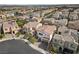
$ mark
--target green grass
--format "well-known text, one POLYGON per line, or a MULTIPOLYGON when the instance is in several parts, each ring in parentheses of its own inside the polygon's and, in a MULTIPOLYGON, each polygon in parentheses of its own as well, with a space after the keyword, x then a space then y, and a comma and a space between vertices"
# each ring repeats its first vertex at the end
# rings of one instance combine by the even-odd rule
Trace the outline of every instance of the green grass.
POLYGON ((24 37, 26 39, 27 39, 33 44, 38 41, 37 40, 37 39, 29 33, 26 33, 24 37))
POLYGON ((23 25, 27 23, 27 22, 28 21, 24 20, 17 19, 16 22, 17 23, 19 27, 23 27, 23 25))

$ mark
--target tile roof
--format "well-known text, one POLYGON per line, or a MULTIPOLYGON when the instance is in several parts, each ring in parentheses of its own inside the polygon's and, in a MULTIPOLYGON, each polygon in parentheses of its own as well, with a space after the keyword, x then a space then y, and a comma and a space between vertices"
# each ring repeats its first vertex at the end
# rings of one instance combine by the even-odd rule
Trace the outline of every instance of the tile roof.
POLYGON ((35 22, 30 22, 26 24, 22 27, 27 28, 36 28, 38 24, 42 24, 41 23, 35 22))
POLYGON ((74 42, 74 38, 70 35, 63 35, 55 34, 54 37, 54 39, 61 40, 69 42, 74 42))
POLYGON ((69 21, 68 26, 69 28, 79 30, 79 20, 75 20, 77 21, 69 21))
POLYGON ((53 26, 49 25, 43 25, 43 26, 38 28, 38 31, 40 31, 50 34, 56 30, 56 26, 54 24, 53 26))
POLYGON ((15 21, 5 21, 7 22, 3 22, 3 27, 12 28, 14 28, 16 25, 17 27, 17 25, 15 21))

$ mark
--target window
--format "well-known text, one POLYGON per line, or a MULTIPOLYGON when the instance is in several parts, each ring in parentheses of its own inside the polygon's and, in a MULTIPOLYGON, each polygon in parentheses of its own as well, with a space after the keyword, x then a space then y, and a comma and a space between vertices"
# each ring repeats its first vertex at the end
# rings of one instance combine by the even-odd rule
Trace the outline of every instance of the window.
POLYGON ((79 33, 79 30, 77 30, 78 31, 79 33))
POLYGON ((13 35, 15 32, 16 31, 13 31, 13 35))
POLYGON ((39 33, 39 35, 44 35, 41 33, 39 33))
POLYGON ((32 30, 35 30, 34 26, 33 28, 32 26, 32 30))
POLYGON ((69 43, 67 42, 65 42, 65 47, 68 47, 69 45, 69 43))
POLYGON ((70 31, 67 30, 63 33, 68 33, 70 31))
POLYGON ((7 30, 7 28, 4 29, 7 30))
POLYGON ((71 47, 74 48, 75 48, 74 44, 71 44, 71 47))
POLYGON ((54 39, 55 42, 58 42, 56 41, 58 40, 54 39))
POLYGON ((16 27, 17 29, 17 26, 16 27))
POLYGON ((61 44, 64 42, 60 41, 60 45, 61 44))
POLYGON ((57 32, 60 34, 61 36, 61 32, 57 32))

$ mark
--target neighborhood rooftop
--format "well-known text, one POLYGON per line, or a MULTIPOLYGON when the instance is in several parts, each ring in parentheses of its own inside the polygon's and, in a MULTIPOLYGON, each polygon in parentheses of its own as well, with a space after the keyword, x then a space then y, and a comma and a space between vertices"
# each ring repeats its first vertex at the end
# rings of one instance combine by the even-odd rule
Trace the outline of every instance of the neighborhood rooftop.
POLYGON ((56 26, 54 25, 43 25, 43 26, 38 28, 38 31, 40 31, 50 34, 56 30, 56 26))

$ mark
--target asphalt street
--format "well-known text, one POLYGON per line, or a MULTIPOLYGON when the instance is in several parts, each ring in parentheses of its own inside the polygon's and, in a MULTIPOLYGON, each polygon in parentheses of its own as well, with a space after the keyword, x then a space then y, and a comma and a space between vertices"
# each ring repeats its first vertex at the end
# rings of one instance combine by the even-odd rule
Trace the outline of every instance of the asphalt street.
POLYGON ((22 40, 10 40, 2 42, 0 44, 0 54, 41 54, 41 53, 37 51, 32 48, 26 43, 22 40))

